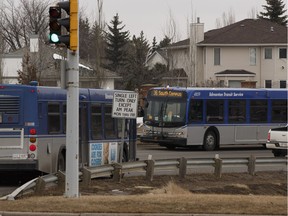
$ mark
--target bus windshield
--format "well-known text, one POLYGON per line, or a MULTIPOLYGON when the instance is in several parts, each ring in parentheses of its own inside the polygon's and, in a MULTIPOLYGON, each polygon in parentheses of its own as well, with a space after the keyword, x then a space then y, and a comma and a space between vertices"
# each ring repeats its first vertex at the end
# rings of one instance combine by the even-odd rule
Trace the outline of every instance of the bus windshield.
POLYGON ((183 98, 179 99, 171 99, 167 98, 163 100, 152 100, 154 99, 148 100, 147 106, 145 111, 144 120, 145 124, 152 126, 156 126, 171 127, 181 126, 185 124, 186 102, 183 98))

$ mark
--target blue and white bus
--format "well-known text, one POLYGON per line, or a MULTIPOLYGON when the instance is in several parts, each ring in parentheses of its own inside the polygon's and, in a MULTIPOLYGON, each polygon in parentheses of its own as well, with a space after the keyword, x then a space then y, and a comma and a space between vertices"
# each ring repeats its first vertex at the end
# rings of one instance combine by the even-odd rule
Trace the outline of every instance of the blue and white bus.
MULTIPOLYGON (((65 170, 66 146, 66 90, 55 87, 27 86, 22 85, 0 85, 0 171, 31 171, 35 170, 47 173, 57 172, 59 170, 65 170)), ((125 135, 122 139, 122 125, 120 120, 111 117, 114 90, 92 89, 79 89, 79 168, 86 166, 89 167, 111 163, 136 159, 136 119, 130 119, 125 120, 125 135), (121 143, 124 139, 123 152, 123 158, 119 157, 121 143)))
POLYGON ((154 142, 171 149, 178 147, 183 147, 202 146, 204 150, 211 151, 224 145, 239 144, 265 144, 267 137, 267 133, 270 128, 287 125, 287 89, 244 89, 240 88, 236 89, 224 88, 184 88, 172 87, 170 88, 153 88, 148 92, 147 99, 144 111, 145 112, 143 120, 144 124, 143 134, 140 140, 143 142, 154 142))

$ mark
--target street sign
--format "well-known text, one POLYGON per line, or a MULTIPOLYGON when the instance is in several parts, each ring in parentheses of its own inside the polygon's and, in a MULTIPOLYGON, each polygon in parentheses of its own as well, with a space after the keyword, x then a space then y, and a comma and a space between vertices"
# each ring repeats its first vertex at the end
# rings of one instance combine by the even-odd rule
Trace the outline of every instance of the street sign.
POLYGON ((124 118, 135 119, 137 118, 138 104, 138 93, 132 92, 114 92, 113 98, 112 117, 115 118, 124 118))

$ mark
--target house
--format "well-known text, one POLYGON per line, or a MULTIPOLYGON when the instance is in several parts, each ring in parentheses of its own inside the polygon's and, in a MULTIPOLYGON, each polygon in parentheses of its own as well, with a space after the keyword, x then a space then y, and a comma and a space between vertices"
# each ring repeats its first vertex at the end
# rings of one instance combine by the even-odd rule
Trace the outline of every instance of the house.
MULTIPOLYGON (((37 34, 30 37, 30 42, 29 46, 18 50, 12 53, 3 54, 0 59, 1 67, 0 67, 2 72, 1 77, 1 83, 12 84, 17 84, 19 75, 18 74, 18 70, 23 71, 23 66, 22 62, 29 58, 29 62, 37 67, 38 71, 38 77, 40 81, 40 85, 51 86, 61 86, 61 77, 60 60, 65 58, 62 56, 66 56, 66 50, 56 49, 43 43, 39 42, 37 34)), ((97 72, 88 64, 83 62, 83 60, 80 60, 79 67, 79 87, 88 88, 97 88, 114 89, 115 83, 116 81, 122 78, 114 72, 101 68, 97 72)))
POLYGON ((166 71, 166 72, 154 77, 154 80, 158 82, 156 83, 161 86, 165 86, 169 85, 172 86, 176 86, 187 87, 187 82, 188 78, 187 74, 184 70, 183 68, 179 68, 169 67, 170 61, 169 62, 169 57, 167 54, 167 50, 165 49, 159 49, 155 51, 147 58, 146 63, 146 65, 150 71, 157 64, 165 65, 165 66, 170 68, 166 71))
POLYGON ((159 49, 157 50, 156 50, 150 55, 148 57, 146 61, 146 65, 150 71, 153 68, 156 63, 162 64, 167 66, 168 62, 168 57, 166 51, 167 50, 159 49))
POLYGON ((189 86, 211 86, 234 87, 278 88, 287 88, 287 27, 262 19, 245 19, 243 20, 222 28, 209 31, 204 33, 204 24, 198 20, 197 23, 192 23, 190 27, 190 38, 175 43, 167 47, 166 50, 170 69, 182 69, 187 73, 189 86))

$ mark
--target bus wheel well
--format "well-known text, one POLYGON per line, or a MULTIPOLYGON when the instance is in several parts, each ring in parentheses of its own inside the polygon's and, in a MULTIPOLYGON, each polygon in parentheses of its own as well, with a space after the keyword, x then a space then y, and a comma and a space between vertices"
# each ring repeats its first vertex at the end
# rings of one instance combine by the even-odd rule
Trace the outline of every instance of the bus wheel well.
POLYGON ((207 129, 204 135, 203 144, 203 146, 204 150, 209 151, 215 150, 215 149, 219 148, 220 138, 218 129, 216 127, 212 126, 207 129))
POLYGON ((123 153, 122 162, 128 162, 129 161, 128 154, 128 145, 125 141, 123 147, 123 153))
POLYGON ((66 169, 66 149, 65 147, 61 147, 58 154, 57 165, 57 171, 65 171, 66 169))

